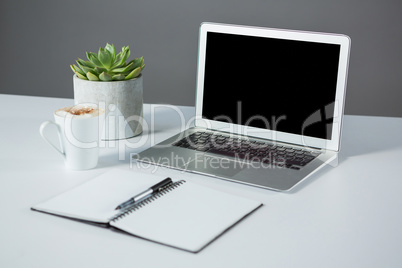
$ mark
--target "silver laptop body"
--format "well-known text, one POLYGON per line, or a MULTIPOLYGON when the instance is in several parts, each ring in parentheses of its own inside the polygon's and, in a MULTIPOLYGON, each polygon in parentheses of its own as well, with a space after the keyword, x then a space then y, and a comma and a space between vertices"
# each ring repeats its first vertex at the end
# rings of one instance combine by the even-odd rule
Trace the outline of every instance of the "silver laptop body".
POLYGON ((309 32, 209 23, 203 23, 200 28, 198 59, 196 103, 196 114, 194 120, 194 126, 134 156, 135 160, 139 161, 205 175, 273 190, 287 191, 324 166, 336 160, 340 147, 341 132, 350 46, 350 38, 344 35, 309 32))

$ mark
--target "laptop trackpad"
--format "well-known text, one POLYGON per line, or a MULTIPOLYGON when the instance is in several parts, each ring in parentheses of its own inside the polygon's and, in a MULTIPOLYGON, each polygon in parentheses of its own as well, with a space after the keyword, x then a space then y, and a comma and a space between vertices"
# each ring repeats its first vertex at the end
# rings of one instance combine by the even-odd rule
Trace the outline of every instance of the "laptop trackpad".
POLYGON ((185 169, 188 171, 192 171, 214 175, 231 178, 242 170, 247 167, 248 163, 242 163, 230 160, 226 158, 210 156, 211 155, 201 155, 192 161, 187 163, 185 169))

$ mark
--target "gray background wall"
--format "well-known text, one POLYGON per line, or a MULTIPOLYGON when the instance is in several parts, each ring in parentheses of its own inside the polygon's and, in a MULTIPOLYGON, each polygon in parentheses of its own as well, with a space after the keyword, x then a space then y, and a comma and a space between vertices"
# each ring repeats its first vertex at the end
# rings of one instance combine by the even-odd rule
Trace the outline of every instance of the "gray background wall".
POLYGON ((389 116, 402 117, 401 63, 402 59, 402 0, 360 0, 283 0, 279 1, 267 0, 201 0, 152 0, 144 1, 116 0, 112 1, 100 0, 42 1, 18 0, 3 0, 0 4, 0 51, 1 55, 0 74, 0 93, 40 96, 73 98, 72 73, 69 67, 77 57, 85 58, 85 51, 96 51, 107 42, 114 43, 119 50, 123 45, 129 45, 134 56, 144 56, 146 65, 144 72, 144 101, 148 103, 165 103, 181 105, 194 105, 195 91, 198 30, 199 24, 204 21, 316 31, 348 34, 352 39, 352 46, 347 95, 346 114, 389 116))

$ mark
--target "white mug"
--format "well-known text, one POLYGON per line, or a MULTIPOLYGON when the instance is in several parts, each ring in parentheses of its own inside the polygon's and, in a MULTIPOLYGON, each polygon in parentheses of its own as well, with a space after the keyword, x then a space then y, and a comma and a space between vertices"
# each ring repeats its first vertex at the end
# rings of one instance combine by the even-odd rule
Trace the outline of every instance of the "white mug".
POLYGON ((88 103, 59 109, 54 114, 55 122, 51 121, 46 121, 41 124, 39 132, 43 139, 55 149, 63 156, 67 168, 75 170, 84 170, 96 167, 98 162, 100 136, 103 128, 105 117, 105 113, 103 109, 97 109, 96 104, 86 104, 88 103), (60 144, 60 149, 45 137, 44 130, 48 125, 53 125, 57 128, 60 144), (89 111, 94 111, 90 109, 95 109, 96 113, 92 114, 90 112, 86 114, 73 114, 67 111, 74 111, 71 109, 80 109, 83 107, 89 111))

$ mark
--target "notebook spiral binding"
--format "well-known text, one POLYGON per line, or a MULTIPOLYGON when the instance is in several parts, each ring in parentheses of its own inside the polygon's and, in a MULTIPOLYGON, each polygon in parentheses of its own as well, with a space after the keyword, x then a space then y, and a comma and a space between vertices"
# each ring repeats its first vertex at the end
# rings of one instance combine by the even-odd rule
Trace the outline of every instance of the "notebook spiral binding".
POLYGON ((168 186, 159 192, 155 194, 128 208, 121 213, 111 219, 110 218, 110 222, 114 222, 119 220, 132 213, 142 208, 170 192, 177 188, 181 185, 185 183, 187 181, 181 180, 173 183, 168 186))

